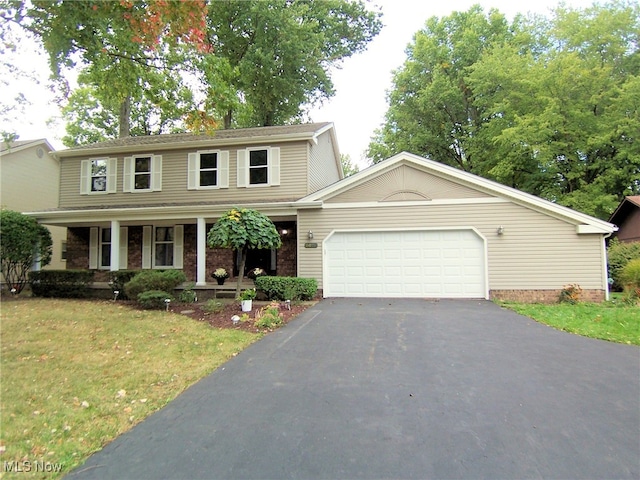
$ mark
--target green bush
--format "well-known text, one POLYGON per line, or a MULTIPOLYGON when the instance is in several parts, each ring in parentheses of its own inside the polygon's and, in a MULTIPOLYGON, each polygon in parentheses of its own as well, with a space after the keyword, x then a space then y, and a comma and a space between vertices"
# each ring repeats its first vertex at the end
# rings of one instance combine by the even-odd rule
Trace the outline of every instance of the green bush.
POLYGON ((268 299, 281 301, 286 300, 310 300, 316 295, 318 287, 316 279, 307 278, 272 276, 262 276, 255 279, 256 288, 265 293, 268 299))
POLYGON ((627 264, 629 261, 640 258, 640 242, 621 243, 616 237, 609 244, 607 251, 608 260, 609 276, 613 281, 612 289, 619 291, 622 290, 624 286, 620 277, 622 270, 627 264))
POLYGON ((94 272, 87 270, 44 270, 29 272, 29 280, 33 296, 56 298, 85 298, 89 296, 90 290, 90 286, 94 277, 94 272))
POLYGON ((189 285, 185 287, 181 293, 180 293, 178 298, 180 302, 185 303, 193 303, 197 301, 197 294, 193 289, 195 285, 194 283, 190 283, 189 285))
POLYGON ((182 270, 144 270, 136 274, 130 281, 125 284, 124 290, 129 299, 137 299, 140 294, 144 292, 154 290, 159 291, 172 292, 177 286, 186 281, 186 277, 182 270))
POLYGON ((138 302, 143 308, 150 309, 163 309, 167 308, 166 298, 173 302, 173 297, 168 293, 164 291, 155 290, 151 290, 140 293, 137 298, 138 302))
POLYGON ((620 278, 624 286, 626 291, 639 292, 640 290, 640 257, 639 259, 635 259, 628 262, 621 272, 620 278))
POLYGON ((210 299, 204 304, 202 308, 205 312, 217 314, 217 313, 221 313, 224 309, 224 305, 223 303, 219 301, 214 299, 210 299))
POLYGON ((113 271, 109 272, 109 283, 113 292, 118 291, 117 299, 124 300, 130 299, 127 295, 125 291, 125 286, 136 274, 140 273, 140 270, 120 270, 118 271, 113 271))
POLYGON ((278 306, 274 306, 270 305, 270 306, 264 308, 257 312, 256 316, 256 320, 254 324, 257 328, 263 328, 272 329, 282 324, 283 322, 283 318, 279 311, 278 306))

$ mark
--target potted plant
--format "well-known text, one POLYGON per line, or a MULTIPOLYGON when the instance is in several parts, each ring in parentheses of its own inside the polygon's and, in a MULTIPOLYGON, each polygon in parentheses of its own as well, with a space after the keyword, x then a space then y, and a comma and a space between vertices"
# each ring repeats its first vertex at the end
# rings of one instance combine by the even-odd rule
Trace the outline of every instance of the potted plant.
POLYGON ((239 297, 241 304, 241 308, 243 312, 247 312, 252 310, 252 300, 256 298, 256 289, 247 289, 242 291, 239 297))
POLYGON ((225 281, 229 276, 228 272, 223 268, 218 268, 210 275, 217 280, 218 285, 223 285, 225 281))
POLYGON ((254 280, 258 277, 267 275, 266 271, 263 269, 258 267, 252 269, 247 272, 247 277, 254 280))

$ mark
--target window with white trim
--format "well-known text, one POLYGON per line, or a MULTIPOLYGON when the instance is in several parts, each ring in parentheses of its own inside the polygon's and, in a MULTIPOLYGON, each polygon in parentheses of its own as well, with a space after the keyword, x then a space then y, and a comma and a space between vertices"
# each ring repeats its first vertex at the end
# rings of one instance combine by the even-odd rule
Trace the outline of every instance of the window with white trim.
POLYGON ((143 226, 142 263, 142 269, 155 268, 183 268, 183 249, 184 225, 170 225, 166 226, 143 226))
POLYGON ((99 247, 99 263, 98 267, 102 269, 110 267, 111 263, 111 228, 100 228, 99 247))
POLYGON ((239 187, 268 186, 276 186, 280 184, 280 147, 253 147, 245 150, 238 150, 238 176, 237 181, 239 187))
POLYGON ((158 155, 145 154, 129 157, 125 157, 124 161, 123 192, 139 192, 160 191, 162 180, 162 156, 158 155))
POLYGON ((159 267, 173 267, 174 263, 174 227, 155 227, 154 244, 154 266, 159 267))
POLYGON ((81 177, 80 194, 98 194, 115 193, 116 189, 117 158, 96 158, 87 160, 81 161, 81 177))
POLYGON ((194 152, 188 154, 188 189, 192 190, 197 189, 205 189, 228 188, 229 168, 229 151, 209 150, 194 152))

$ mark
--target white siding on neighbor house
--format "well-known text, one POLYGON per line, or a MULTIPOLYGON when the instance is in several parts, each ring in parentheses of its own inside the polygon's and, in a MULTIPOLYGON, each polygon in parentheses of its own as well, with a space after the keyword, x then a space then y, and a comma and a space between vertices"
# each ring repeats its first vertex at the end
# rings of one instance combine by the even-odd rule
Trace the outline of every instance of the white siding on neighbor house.
POLYGON ((584 289, 606 289, 603 283, 602 236, 597 234, 591 235, 577 235, 575 225, 506 201, 500 203, 479 199, 465 204, 409 205, 396 206, 390 205, 362 208, 343 208, 307 210, 300 211, 298 227, 300 241, 298 251, 298 276, 316 278, 322 284, 322 248, 304 248, 306 233, 310 230, 314 232, 314 242, 320 243, 333 231, 347 231, 356 229, 385 230, 450 227, 474 227, 487 239, 488 273, 489 290, 512 289, 558 289, 568 284, 578 284, 584 289), (503 235, 497 235, 497 229, 501 225, 504 229, 503 235))
POLYGON ((327 203, 339 203, 381 201, 397 201, 427 199, 435 200, 440 199, 490 197, 485 193, 436 176, 406 165, 400 165, 359 185, 353 187, 326 200, 327 203))
MULTIPOLYGON (((28 148, 20 149, 14 152, 10 150, 4 151, 1 156, 0 195, 0 205, 4 208, 20 212, 26 212, 51 209, 58 207, 59 193, 59 177, 60 169, 58 161, 49 154, 45 143, 40 143, 28 148)), ((66 228, 47 226, 52 236, 53 248, 51 263, 44 269, 64 269, 67 262, 61 259, 63 242, 66 242, 66 228)), ((79 176, 75 187, 79 188, 79 176)))
POLYGON ((280 184, 276 186, 253 186, 245 188, 237 188, 237 148, 224 149, 229 151, 229 169, 228 188, 193 190, 188 190, 188 154, 204 148, 173 151, 153 151, 148 153, 162 156, 162 169, 161 190, 153 192, 123 193, 124 158, 131 155, 119 155, 117 173, 117 194, 80 195, 80 164, 88 157, 63 158, 61 162, 60 208, 151 205, 201 203, 221 203, 238 204, 276 200, 288 201, 300 198, 307 194, 307 141, 302 141, 273 145, 265 145, 264 147, 280 146, 280 184))
POLYGON ((307 194, 315 192, 340 180, 339 172, 337 166, 340 159, 336 159, 334 148, 330 133, 327 131, 317 137, 317 144, 309 144, 309 161, 308 169, 309 173, 308 188, 307 194))

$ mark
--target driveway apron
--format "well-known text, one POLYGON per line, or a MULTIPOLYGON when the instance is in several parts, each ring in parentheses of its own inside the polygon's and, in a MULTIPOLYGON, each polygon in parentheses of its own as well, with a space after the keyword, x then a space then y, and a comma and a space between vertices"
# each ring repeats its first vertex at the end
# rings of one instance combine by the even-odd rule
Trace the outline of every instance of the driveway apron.
POLYGON ((349 478, 448 478, 564 478, 640 478, 640 348, 590 339, 555 330, 486 301, 398 299, 329 299, 316 304, 285 327, 263 338, 175 399, 170 404, 89 458, 87 462, 66 476, 71 479, 120 479, 349 478))

